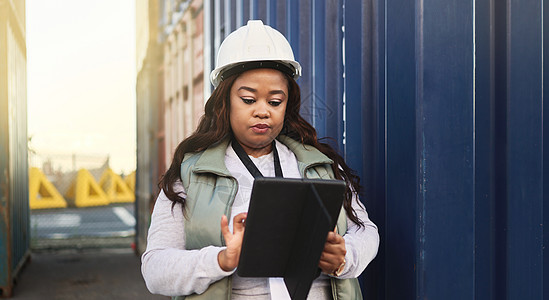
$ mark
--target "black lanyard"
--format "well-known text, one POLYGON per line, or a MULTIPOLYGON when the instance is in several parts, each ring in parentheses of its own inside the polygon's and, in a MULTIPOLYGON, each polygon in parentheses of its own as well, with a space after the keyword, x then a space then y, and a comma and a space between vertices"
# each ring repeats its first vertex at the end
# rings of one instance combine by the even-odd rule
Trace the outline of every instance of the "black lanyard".
MULTIPOLYGON (((232 146, 236 153, 239 158, 248 170, 253 177, 256 178, 264 177, 263 175, 252 161, 245 151, 236 139, 233 138, 232 142, 232 146)), ((275 140, 273 140, 272 145, 272 149, 273 153, 275 174, 276 177, 283 177, 280 161, 277 149, 275 144, 275 140)))

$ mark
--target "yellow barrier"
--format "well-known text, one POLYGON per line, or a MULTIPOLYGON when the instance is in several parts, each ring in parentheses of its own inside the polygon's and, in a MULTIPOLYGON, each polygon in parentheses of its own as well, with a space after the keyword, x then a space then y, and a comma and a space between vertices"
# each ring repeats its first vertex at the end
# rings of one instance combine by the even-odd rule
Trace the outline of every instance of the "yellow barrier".
POLYGON ((105 192, 108 198, 111 203, 118 203, 135 202, 135 196, 131 190, 124 181, 118 174, 114 173, 112 169, 107 168, 103 173, 99 181, 99 185, 105 192))
POLYGON ((70 201, 71 204, 77 207, 99 206, 104 205, 109 205, 110 203, 107 196, 98 184, 93 177, 90 172, 84 169, 80 169, 75 180, 73 182, 68 190, 65 195, 70 201))
POLYGON ((42 209, 59 208, 63 208, 67 207, 67 203, 62 196, 55 187, 39 169, 34 167, 29 169, 29 204, 31 209, 42 209))
POLYGON ((128 175, 124 177, 124 180, 128 186, 131 190, 133 192, 135 192, 136 173, 136 171, 135 170, 128 175))

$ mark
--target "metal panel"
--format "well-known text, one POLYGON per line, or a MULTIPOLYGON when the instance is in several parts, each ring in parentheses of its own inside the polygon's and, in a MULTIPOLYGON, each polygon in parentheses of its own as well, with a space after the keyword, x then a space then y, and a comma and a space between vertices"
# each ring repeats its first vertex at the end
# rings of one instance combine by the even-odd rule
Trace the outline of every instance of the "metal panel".
MULTIPOLYGON (((362 199, 366 206, 370 217, 377 225, 381 236, 386 232, 386 214, 387 208, 386 169, 386 115, 385 78, 386 70, 385 66, 386 58, 384 54, 386 47, 384 28, 385 24, 385 1, 368 1, 364 4, 363 13, 365 17, 364 24, 364 42, 366 50, 365 63, 367 72, 365 85, 367 104, 370 112, 366 118, 369 135, 366 140, 369 144, 368 154, 364 163, 366 172, 361 179, 365 191, 362 199)), ((385 299, 386 283, 386 272, 385 263, 387 245, 382 239, 376 259, 369 264, 362 277, 362 281, 364 286, 363 293, 365 299, 385 299)))
POLYGON ((435 299, 472 299, 474 294, 474 283, 471 276, 474 272, 474 190, 473 153, 474 149, 473 120, 473 45, 472 8, 471 3, 458 0, 439 1, 425 0, 416 5, 416 57, 417 67, 416 120, 417 161, 418 170, 416 235, 418 243, 416 247, 417 265, 417 292, 419 297, 435 299))
MULTIPOLYGON (((344 1, 343 13, 345 42, 342 60, 344 64, 343 89, 344 112, 343 117, 345 122, 343 143, 346 162, 361 178, 362 191, 360 198, 367 208, 371 218, 378 226, 381 233, 387 230, 382 222, 385 218, 385 144, 383 140, 385 136, 385 104, 384 97, 379 97, 378 83, 373 75, 374 70, 380 70, 378 61, 374 55, 378 36, 375 32, 380 18, 374 17, 377 1, 344 1)), ((378 258, 370 264, 365 273, 359 278, 365 298, 375 299, 384 296, 384 282, 385 270, 382 259, 385 255, 385 248, 387 244, 383 243, 378 253, 378 258)))
POLYGON ((238 28, 246 24, 247 22, 245 14, 244 16, 243 5, 243 1, 245 0, 236 0, 236 28, 238 28))
POLYGON ((285 35, 287 36, 287 20, 286 22, 287 17, 287 13, 286 9, 287 5, 287 1, 276 0, 276 11, 277 19, 276 24, 272 24, 277 26, 275 26, 275 28, 285 35))
POLYGON ((286 37, 291 45, 294 52, 294 55, 297 61, 301 61, 300 58, 299 46, 300 18, 299 4, 300 0, 286 0, 286 31, 282 32, 286 37))
POLYGON ((242 25, 246 25, 248 20, 249 20, 251 15, 250 6, 250 1, 246 0, 238 0, 242 3, 240 7, 242 7, 241 13, 242 11, 241 18, 242 16, 241 22, 242 20, 242 25))
POLYGON ((0 0, 0 146, 0 288, 0 296, 11 296, 14 279, 29 255, 30 236, 29 231, 29 206, 27 145, 26 106, 26 55, 24 17, 24 3, 15 7, 12 2, 0 0))
POLYGON ((475 299, 495 299, 495 274, 494 270, 495 260, 494 234, 495 230, 494 213, 495 204, 494 185, 494 145, 495 139, 493 110, 495 98, 493 93, 494 67, 492 57, 494 45, 492 24, 493 20, 493 4, 489 1, 473 1, 475 18, 473 23, 475 27, 475 69, 474 94, 475 154, 474 162, 475 168, 475 208, 475 268, 474 272, 475 288, 475 299))
MULTIPOLYGON (((547 105, 549 97, 549 0, 542 0, 542 14, 543 18, 541 26, 542 26, 543 39, 542 50, 543 71, 542 76, 543 80, 542 93, 542 97, 543 117, 542 115, 543 125, 542 129, 543 135, 543 145, 542 143, 543 154, 543 225, 549 224, 549 105, 547 105)), ((543 295, 549 295, 549 259, 543 259, 543 295)), ((543 250, 542 257, 545 257, 549 250, 549 234, 543 234, 543 250)))
POLYGON ((249 19, 256 20, 254 19, 258 19, 259 15, 258 0, 249 0, 249 19))
MULTIPOLYGON (((313 51, 314 47, 312 46, 313 40, 312 13, 311 0, 298 0, 299 6, 293 15, 298 15, 299 29, 298 33, 291 42, 293 48, 295 44, 299 50, 294 50, 297 59, 301 65, 302 69, 302 76, 298 81, 301 91, 302 104, 300 113, 308 122, 314 125, 314 96, 312 87, 313 67, 313 63, 314 55, 313 51), (303 52, 303 56, 299 54, 303 52)), ((289 31, 293 31, 291 27, 289 31)))
POLYGON ((266 19, 265 17, 266 24, 270 24, 269 25, 274 28, 277 28, 277 5, 278 1, 274 0, 267 0, 266 3, 266 19))
POLYGON ((231 16, 231 12, 234 8, 231 4, 232 1, 230 0, 224 0, 224 8, 223 6, 224 14, 224 28, 227 36, 230 32, 231 32, 237 28, 233 28, 231 25, 233 19, 231 16))
POLYGON ((255 19, 267 20, 268 16, 267 14, 269 2, 269 1, 262 0, 264 1, 259 1, 255 0, 254 3, 256 11, 256 14, 254 18, 255 19))
MULTIPOLYGON (((385 37, 381 29, 385 23, 385 13, 379 13, 384 11, 385 3, 376 1, 363 1, 362 13, 363 17, 362 26, 362 33, 363 61, 362 65, 363 75, 362 83, 363 87, 363 93, 362 100, 365 112, 363 119, 363 145, 363 162, 364 170, 360 177, 364 190, 361 200, 365 203, 370 217, 377 225, 380 233, 385 232, 386 204, 386 179, 385 175, 386 163, 385 159, 386 153, 385 141, 386 135, 386 107, 384 82, 385 76, 385 57, 379 53, 385 53, 385 37)), ((383 299, 385 295, 385 268, 384 264, 386 251, 385 243, 381 243, 379 248, 377 257, 368 267, 360 279, 363 284, 363 294, 366 299, 383 299)))
POLYGON ((543 232, 542 228, 543 220, 543 163, 542 115, 543 109, 542 94, 543 72, 542 55, 542 10, 541 1, 512 1, 508 1, 507 43, 508 47, 507 58, 508 63, 507 76, 507 161, 507 238, 507 298, 512 299, 543 299, 543 232))
POLYGON ((344 30, 344 58, 344 108, 345 136, 344 140, 345 154, 345 158, 348 165, 356 171, 359 175, 363 174, 362 158, 363 138, 362 131, 365 112, 363 108, 363 89, 362 80, 363 76, 362 69, 362 3, 357 1, 345 1, 345 7, 343 20, 344 30))
POLYGON ((326 92, 325 88, 327 87, 325 75, 326 62, 325 57, 325 42, 326 26, 325 22, 326 16, 326 0, 318 0, 311 3, 312 9, 312 13, 310 23, 312 40, 310 44, 312 49, 310 50, 312 63, 310 69, 312 79, 310 95, 310 108, 312 119, 312 124, 316 129, 319 137, 326 137, 326 119, 331 107, 327 107, 326 98, 326 92))
POLYGON ((26 47, 20 42, 24 38, 13 31, 7 35, 13 39, 8 44, 8 59, 9 83, 11 91, 11 99, 7 99, 12 107, 9 108, 10 120, 10 142, 10 186, 11 194, 9 208, 9 217, 11 225, 12 261, 13 273, 12 277, 16 277, 18 272, 22 265, 26 260, 30 246, 29 213, 28 167, 27 144, 27 103, 26 90, 27 86, 26 81, 26 47))
POLYGON ((324 44, 323 58, 325 66, 322 79, 318 75, 315 80, 315 91, 322 89, 325 108, 324 132, 318 136, 323 137, 329 137, 335 140, 326 140, 342 153, 343 147, 343 104, 341 100, 343 96, 343 33, 342 29, 343 23, 343 6, 340 0, 326 0, 325 5, 324 20, 317 19, 317 22, 324 22, 324 35, 322 39, 324 44))
POLYGON ((10 186, 9 167, 10 163, 9 158, 9 145, 8 96, 8 89, 7 46, 7 38, 6 33, 8 14, 8 7, 6 1, 0 1, 0 284, 2 295, 11 293, 11 269, 12 265, 10 256, 11 250, 9 223, 9 212, 10 186))
POLYGON ((415 4, 411 2, 396 3, 387 1, 385 5, 386 9, 385 13, 386 19, 384 26, 385 45, 385 53, 381 54, 385 57, 385 74, 386 138, 386 215, 385 232, 381 232, 381 239, 385 245, 385 259, 384 263, 386 275, 385 295, 386 299, 401 299, 414 298, 416 294, 416 278, 415 274, 416 262, 415 256, 416 250, 416 184, 417 180, 416 163, 416 127, 415 104, 416 93, 415 46, 415 4))
POLYGON ((507 122, 507 73, 508 69, 507 48, 507 4, 505 0, 498 2, 494 2, 493 14, 494 34, 493 32, 494 47, 492 59, 494 63, 493 71, 494 73, 493 83, 494 103, 494 125, 495 129, 494 138, 494 196, 497 201, 494 206, 494 245, 497 249, 494 254, 495 266, 494 284, 495 288, 494 295, 495 299, 505 299, 507 291, 507 261, 506 257, 507 253, 506 219, 507 211, 506 199, 507 195, 507 136, 506 132, 507 122))
POLYGON ((215 60, 211 63, 212 69, 212 71, 215 67, 215 62, 218 50, 221 43, 221 42, 225 36, 221 34, 221 14, 222 16, 221 7, 221 0, 213 0, 213 16, 212 20, 213 26, 213 42, 212 40, 213 46, 214 56, 213 60, 215 60))

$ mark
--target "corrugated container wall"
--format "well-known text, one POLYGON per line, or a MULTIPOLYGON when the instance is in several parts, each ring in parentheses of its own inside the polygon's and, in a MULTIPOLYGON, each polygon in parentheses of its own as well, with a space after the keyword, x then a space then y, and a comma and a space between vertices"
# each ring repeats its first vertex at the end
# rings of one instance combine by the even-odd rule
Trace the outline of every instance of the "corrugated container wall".
POLYGON ((161 110, 160 91, 161 79, 158 74, 161 62, 161 54, 158 39, 158 10, 159 0, 136 0, 136 64, 137 78, 136 83, 137 111, 137 159, 136 182, 136 207, 137 214, 136 243, 138 252, 144 252, 146 245, 146 238, 150 221, 150 215, 158 190, 156 184, 158 177, 163 171, 163 161, 162 154, 163 138, 159 126, 159 114, 161 110))
POLYGON ((361 176, 364 189, 362 197, 372 218, 379 226, 381 245, 378 256, 362 277, 365 299, 544 299, 549 295, 549 259, 544 259, 548 238, 543 229, 549 215, 547 195, 549 164, 546 121, 548 106, 543 104, 549 81, 548 67, 549 1, 466 1, 454 0, 430 1, 273 0, 269 1, 247 0, 234 1, 211 0, 205 2, 206 21, 211 31, 211 61, 220 42, 227 34, 251 19, 260 19, 284 33, 289 39, 303 68, 303 77, 298 81, 302 89, 303 113, 317 129, 319 136, 334 137, 348 164, 361 176))
POLYGON ((27 141, 26 72, 25 7, 25 1, 0 0, 0 296, 11 296, 15 277, 29 256, 30 235, 29 227, 28 172, 27 141))
POLYGON ((544 105, 549 77, 549 1, 498 1, 426 0, 396 3, 389 1, 362 2, 362 7, 372 7, 373 41, 373 95, 372 100, 378 104, 378 115, 385 115, 385 125, 378 123, 381 137, 377 141, 385 153, 385 166, 372 170, 376 174, 384 174, 385 196, 376 199, 376 216, 380 216, 383 243, 378 283, 371 286, 381 299, 547 299, 549 295, 549 259, 545 258, 549 236, 543 232, 549 216, 549 182, 548 121, 548 106, 544 105))
POLYGON ((203 112, 204 104, 204 89, 203 85, 204 71, 204 65, 203 50, 204 46, 203 29, 203 6, 201 0, 192 1, 165 1, 162 27, 163 35, 163 72, 164 84, 163 95, 165 139, 165 164, 169 166, 177 145, 194 131, 203 112))
POLYGON ((209 95, 208 75, 214 64, 214 55, 224 37, 250 19, 261 19, 287 36, 303 69, 304 76, 298 81, 302 89, 303 114, 316 128, 320 137, 328 136, 361 178, 364 189, 361 198, 379 228, 381 243, 378 255, 361 278, 366 299, 545 299, 549 293, 549 259, 544 259, 549 240, 543 229, 548 218, 549 158, 549 129, 544 119, 549 113, 549 105, 543 105, 549 85, 549 0, 516 1, 436 0, 407 1, 363 0, 207 0, 203 2, 203 79, 198 81, 196 69, 198 58, 182 50, 193 42, 196 48, 194 25, 182 21, 190 6, 200 7, 197 1, 165 0, 159 4, 173 14, 160 23, 166 39, 162 41, 165 55, 162 73, 166 80, 163 100, 172 119, 165 122, 166 162, 170 161, 173 148, 188 132, 187 124, 195 124, 195 117, 176 124, 173 119, 199 110, 186 108, 184 101, 201 88, 188 85, 189 76, 201 83, 204 95, 209 95), (184 34, 188 39, 180 42, 175 32, 184 34))
POLYGON ((136 192, 138 209, 137 248, 138 252, 144 252, 146 245, 146 238, 150 221, 150 216, 158 191, 158 182, 170 163, 176 146, 186 137, 194 131, 203 112, 204 102, 204 61, 203 8, 202 1, 176 0, 137 0, 137 63, 138 77, 136 86, 137 94, 137 152, 138 150, 136 192))

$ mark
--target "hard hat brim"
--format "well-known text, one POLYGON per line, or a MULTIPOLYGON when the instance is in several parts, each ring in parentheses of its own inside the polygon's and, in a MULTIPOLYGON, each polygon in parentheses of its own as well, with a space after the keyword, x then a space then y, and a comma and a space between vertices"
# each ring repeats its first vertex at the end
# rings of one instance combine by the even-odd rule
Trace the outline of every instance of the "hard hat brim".
POLYGON ((221 81, 233 75, 245 72, 249 70, 263 68, 268 68, 278 70, 287 75, 293 78, 296 74, 295 68, 289 66, 283 63, 274 61, 254 61, 250 62, 247 62, 239 64, 231 68, 223 70, 219 75, 221 81))
POLYGON ((239 74, 252 69, 263 68, 269 68, 278 70, 294 79, 300 78, 301 74, 301 67, 299 63, 295 61, 275 60, 261 60, 257 61, 245 61, 232 64, 217 68, 211 72, 210 77, 211 82, 216 88, 220 82, 232 75, 239 74))

